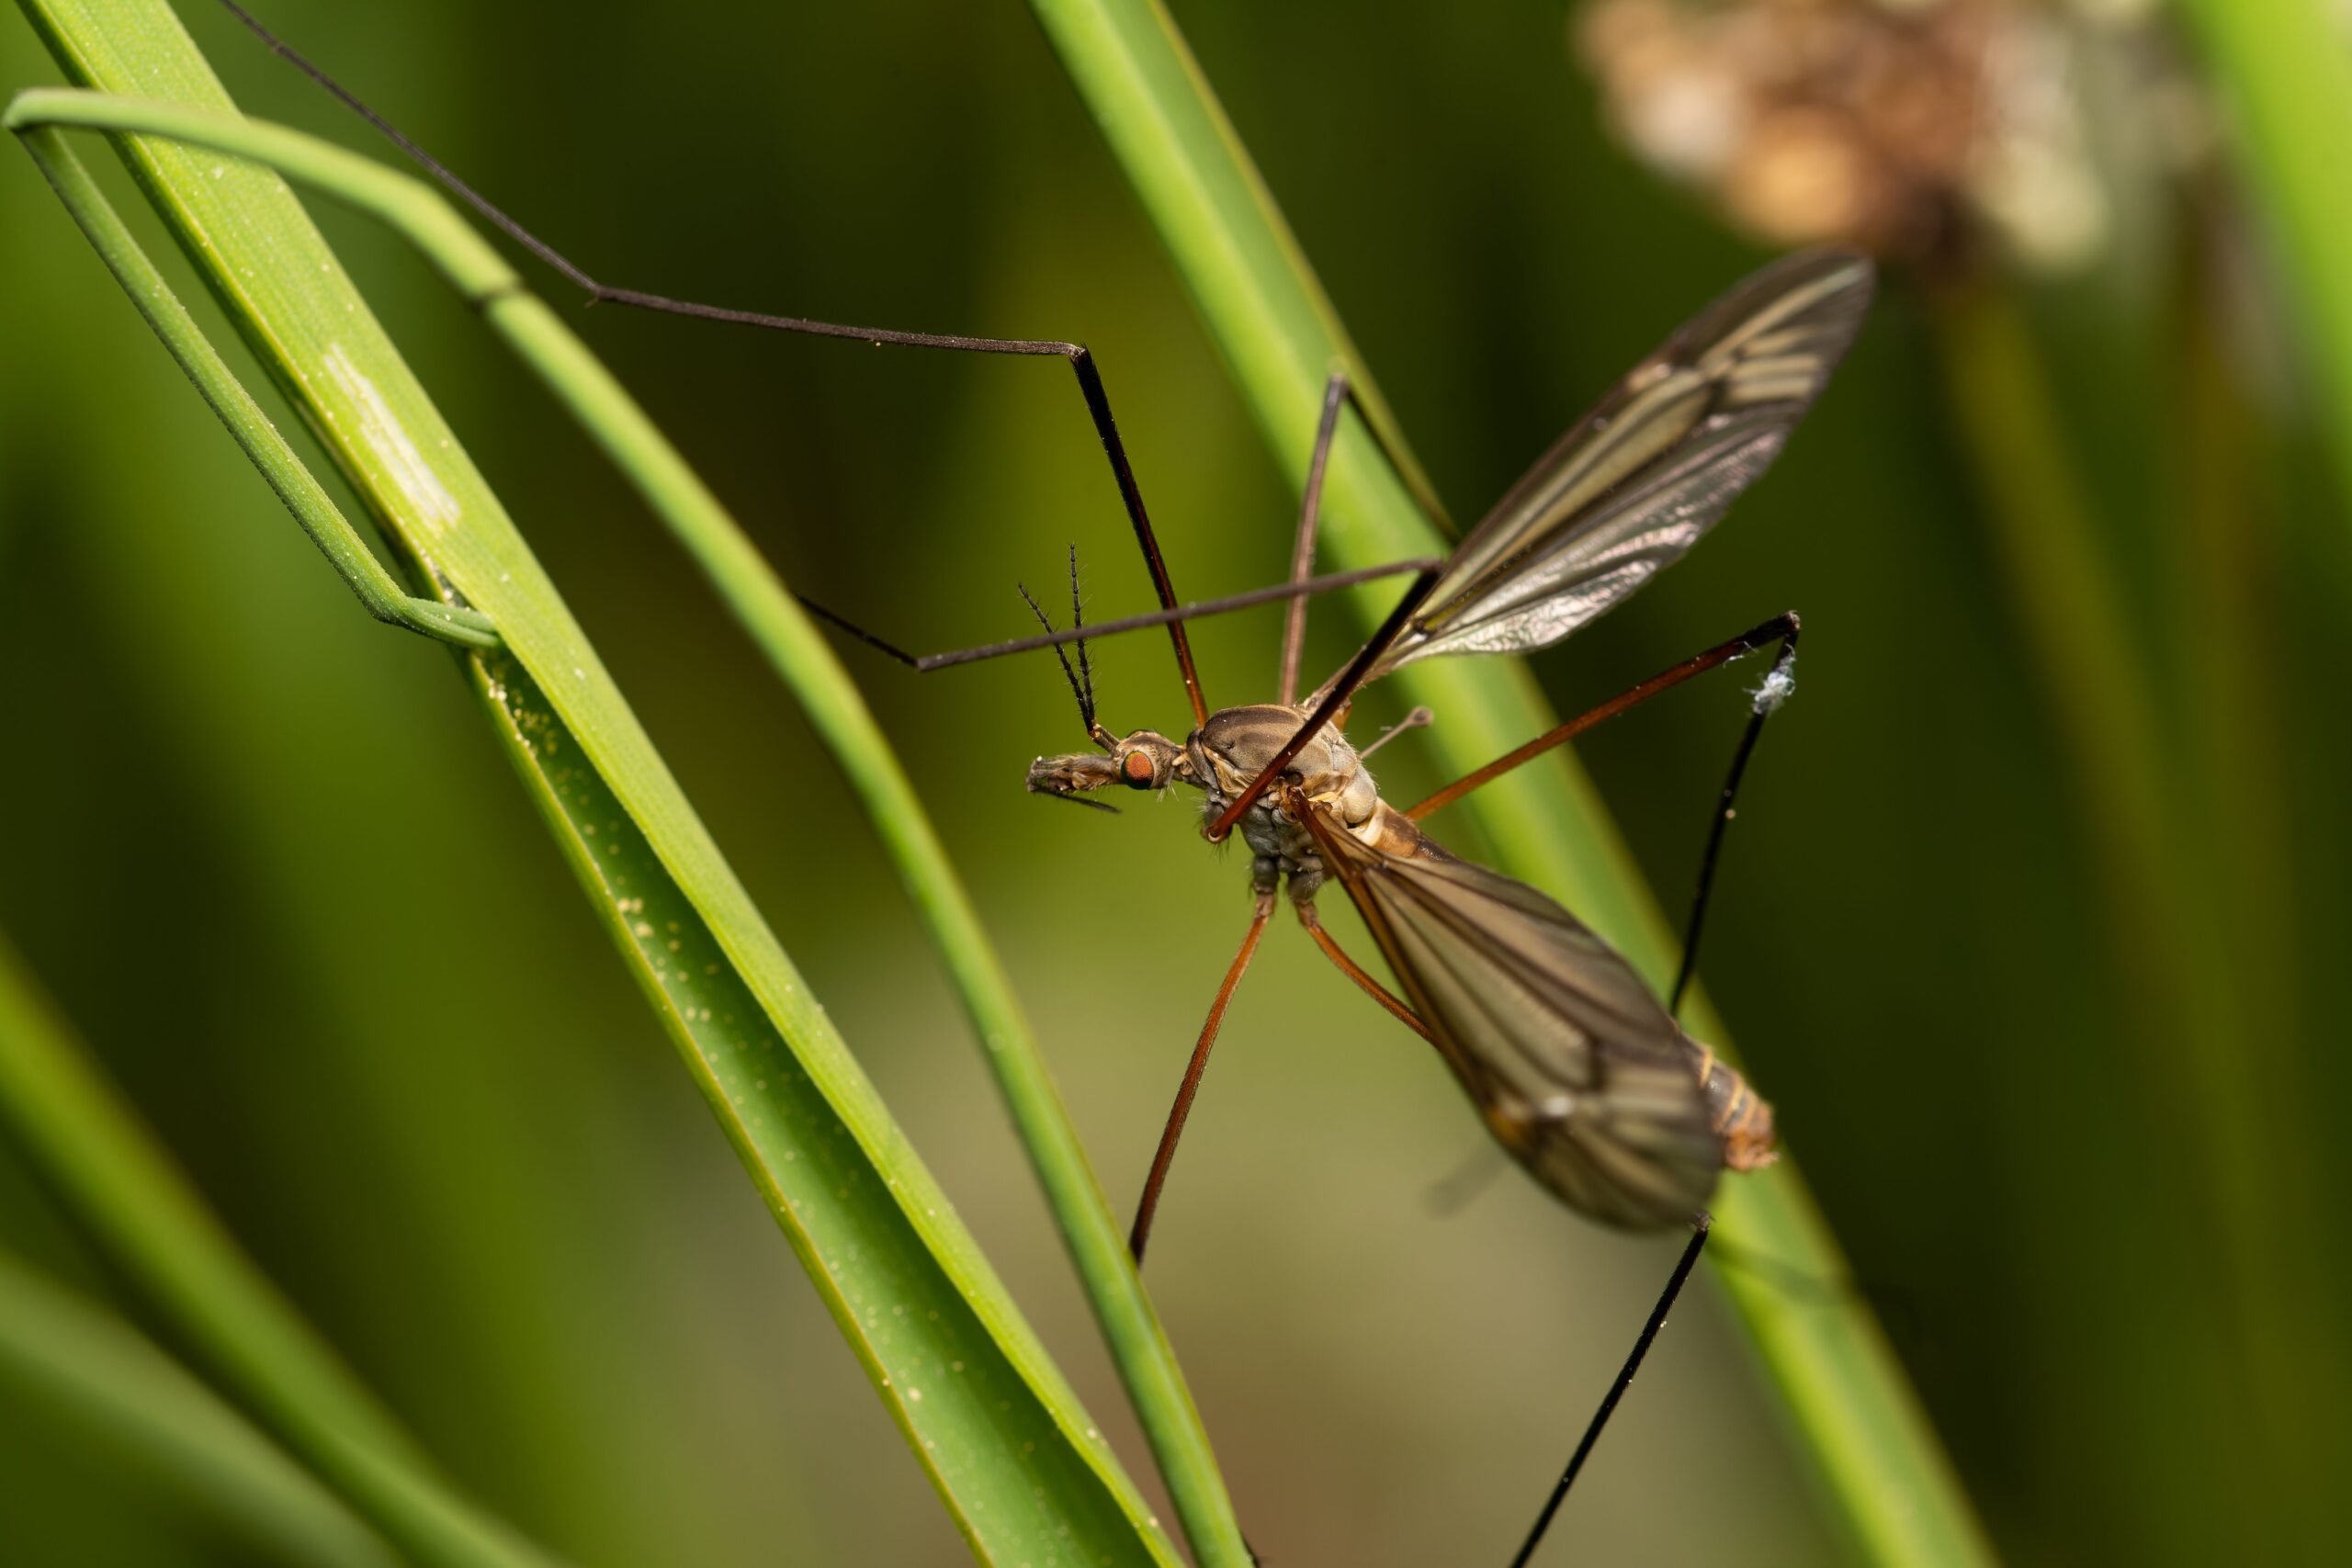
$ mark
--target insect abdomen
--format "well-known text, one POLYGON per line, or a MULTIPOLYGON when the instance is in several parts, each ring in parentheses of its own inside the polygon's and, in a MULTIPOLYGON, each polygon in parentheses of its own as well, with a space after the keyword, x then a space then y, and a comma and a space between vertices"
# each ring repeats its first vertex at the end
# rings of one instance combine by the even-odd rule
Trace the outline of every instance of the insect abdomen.
POLYGON ((1724 1167, 1735 1171, 1749 1171, 1770 1165, 1778 1158, 1773 1110, 1738 1072, 1721 1060, 1711 1049, 1685 1036, 1684 1043, 1705 1098, 1710 1125, 1722 1143, 1724 1167))

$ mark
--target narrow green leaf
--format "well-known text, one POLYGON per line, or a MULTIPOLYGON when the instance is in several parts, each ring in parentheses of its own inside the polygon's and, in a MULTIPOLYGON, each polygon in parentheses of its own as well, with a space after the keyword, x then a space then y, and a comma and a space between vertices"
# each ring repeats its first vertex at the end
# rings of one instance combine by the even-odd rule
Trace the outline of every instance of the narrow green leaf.
MULTIPOLYGON (((1393 451, 1408 451, 1342 325, 1174 24, 1155 0, 1030 0, 1033 8, 1164 242, 1278 460, 1301 486, 1329 369, 1345 365, 1393 451)), ((1726 1270, 1716 1276, 1733 1299, 1826 1486, 1860 1548, 1877 1562, 1928 1564, 1987 1562, 1990 1551, 1949 1463, 1868 1308, 1853 1294, 1797 1296, 1760 1271, 1726 1270)), ((1563 751, 1486 787, 1464 803, 1498 848, 1500 868, 1561 895, 1656 980, 1672 973, 1673 939, 1589 783, 1563 751)), ((1394 676, 1408 698, 1439 713, 1430 741, 1453 770, 1465 773, 1556 723, 1523 664, 1501 659, 1425 660, 1394 676)), ((1423 486, 1408 456, 1404 480, 1387 468, 1366 431, 1348 421, 1331 456, 1323 534, 1338 566, 1362 566, 1442 550, 1442 539, 1412 497, 1423 486)), ((1717 1215, 1724 1235, 1816 1279, 1849 1277, 1838 1250, 1792 1160, 1724 1185, 1717 1215)), ((1722 1022, 1702 1000, 1689 1010, 1694 1032, 1723 1047, 1722 1022)), ((1387 610, 1394 590, 1355 595, 1367 624, 1387 610)))
MULTIPOLYGON (((376 513, 434 582, 489 616, 504 642, 501 655, 473 667, 538 795, 746 1164, 977 1551, 988 1561, 1172 1561, 1165 1538, 767 930, 505 515, 276 175, 233 159, 140 137, 125 142, 130 164, 249 340, 376 513), (676 967, 691 953, 702 973, 676 967)), ((162 6, 125 3, 28 6, 76 78, 222 110, 226 98, 162 6)), ((264 130, 180 108, 115 107, 156 130, 220 141, 264 130)), ((472 298, 514 294, 513 275, 478 242, 456 281, 472 298)), ((17 124, 46 109, 103 122, 110 110, 50 93, 20 100, 17 124)), ((332 151, 279 131, 287 162, 332 151)), ((514 297, 511 309, 546 314, 536 300, 514 297)))
POLYGON ((279 1560, 321 1568, 392 1568, 398 1560, 389 1547, 247 1421, 116 1314, 42 1276, 14 1258, 0 1253, 0 1379, 25 1403, 40 1402, 145 1464, 182 1495, 279 1560))
POLYGON ((2314 0, 2177 0, 2187 28, 2204 51, 2228 112, 2236 155, 2262 205, 2307 331, 2300 346, 2325 401, 2329 424, 2328 445, 2347 498, 2352 498, 2352 201, 2346 201, 2346 160, 2352 155, 2352 47, 2347 46, 2342 10, 2314 0))
POLYGON ((408 1556, 444 1568, 530 1568, 551 1560, 449 1489, 392 1419, 239 1249, 148 1133, 96 1070, 9 946, 0 941, 0 1122, 111 1259, 165 1311, 214 1373, 251 1414, 408 1556))

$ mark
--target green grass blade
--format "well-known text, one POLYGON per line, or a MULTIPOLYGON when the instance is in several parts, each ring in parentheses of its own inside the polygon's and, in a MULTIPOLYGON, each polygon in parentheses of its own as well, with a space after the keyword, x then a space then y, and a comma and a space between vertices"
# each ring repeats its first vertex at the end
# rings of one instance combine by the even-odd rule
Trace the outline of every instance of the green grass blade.
POLYGON ((394 1422, 243 1255, 73 1040, 10 947, 0 942, 0 1120, 109 1258, 157 1302, 254 1417, 412 1559, 451 1568, 526 1568, 552 1560, 450 1490, 394 1422))
POLYGON ((399 1560, 386 1544, 244 1418, 115 1314, 50 1280, 17 1259, 0 1253, 0 1382, 16 1391, 11 1402, 45 1404, 63 1421, 86 1428, 277 1560, 323 1568, 392 1568, 399 1560))
MULTIPOLYGON (((479 612, 411 595, 390 574, 289 447, 272 438, 266 416, 197 332, 168 290, 131 290, 132 302, 164 340, 187 345, 183 357, 200 393, 254 459, 264 477, 371 615, 379 620, 464 647, 495 648, 497 637, 479 612)), ((54 129, 33 129, 23 135, 28 152, 100 254, 132 266, 136 252, 85 169, 54 129)))
MULTIPOLYGON (((1112 1348, 1188 1535, 1214 1562, 1243 1563, 1248 1555, 1200 1418, 1027 1021, 901 766, 825 640, 731 517, 608 371, 429 186, 322 143, 270 127, 221 128, 169 118, 146 121, 255 158, 371 212, 414 243, 483 313, 595 438, 694 556, 771 663, 793 689, 859 795, 944 959, 976 1026, 1112 1348)), ((86 110, 93 125, 119 111, 86 110)))
MULTIPOLYGON (((1394 450, 1406 450, 1362 362, 1212 91, 1162 7, 1141 0, 1031 0, 1033 8, 1162 238, 1276 457, 1295 485, 1303 482, 1326 375, 1346 365, 1394 450)), ((1874 1320, 1858 1298, 1801 1299, 1753 1270, 1720 1273, 1822 1479, 1859 1546, 1875 1562, 1926 1564, 1986 1562, 1990 1551, 1950 1465, 1874 1320)), ((1506 870, 1563 896, 1656 980, 1671 972, 1672 939, 1592 789, 1573 763, 1557 754, 1484 789, 1468 802, 1506 870)), ((1465 773, 1555 723, 1524 667, 1504 660, 1423 661, 1396 676, 1409 697, 1443 716, 1430 740, 1454 770, 1465 773)), ((1331 457, 1324 532, 1336 564, 1359 567, 1442 548, 1408 486, 1386 468, 1367 433, 1349 421, 1331 457)), ((1792 1161, 1724 1186, 1718 1216, 1726 1235, 1817 1279, 1847 1278, 1844 1261, 1792 1161)), ((1721 1045, 1725 1032, 1703 1002, 1690 1010, 1694 1032, 1721 1045)), ((1391 590, 1355 598, 1360 614, 1383 614, 1391 590)))
POLYGON ((2340 10, 2313 0, 2178 0, 2177 7, 2224 96, 2238 157, 2261 202, 2309 333, 2302 352, 2328 405, 2330 448, 2347 495, 2352 497, 2352 203, 2346 200, 2346 159, 2352 156, 2352 50, 2347 50, 2340 10))
MULTIPOLYGON (((1166 1540, 767 931, 503 513, 449 434, 280 181, 260 169, 142 138, 127 143, 132 165, 256 349, 408 553, 501 628, 505 653, 475 677, 502 712, 525 774, 584 872, 599 908, 660 999, 662 1016, 776 1215, 977 1551, 989 1560, 1080 1551, 1091 1561, 1169 1561, 1166 1540), (702 973, 674 969, 673 953, 706 943, 702 973)), ((36 19, 76 76, 224 108, 226 97, 161 6, 40 6, 36 19)), ((254 128, 152 107, 153 125, 235 137, 254 128)), ((459 284, 470 292, 508 288, 512 276, 486 250, 459 284)), ((74 115, 75 96, 51 94, 26 101, 74 115)))
MULTIPOLYGON (((2335 1340, 2325 1278, 2298 1237, 2291 1195, 2312 1191, 2319 1180, 2291 1126, 2291 1110, 2319 1096, 2284 1044, 2292 1028, 2275 1020, 2294 993, 2254 981, 2278 954, 2228 957, 2262 917, 2202 874, 2194 848, 2238 824, 2200 822, 2186 781, 2199 766, 2244 767, 2250 758, 2207 741, 2186 758, 2165 743, 2156 673, 2163 662, 2135 634, 2120 586, 2128 575, 2110 553, 2042 350, 2015 293, 1990 286, 1938 296, 1934 321, 1955 434, 1969 452, 1987 501, 1982 513, 2069 761, 2115 962, 2131 981, 2122 1001, 2132 1049, 2177 1134, 2167 1155, 2176 1184, 2162 1202, 2171 1224, 2211 1266, 2212 1311, 2187 1328, 2229 1366, 2229 1405, 2256 1414, 2244 1439, 2208 1469, 2236 1471, 2235 1490, 2247 1496, 2300 1472, 2310 1488, 2328 1471, 2310 1438, 2327 1428, 2327 1347, 2335 1340), (2267 1053, 2214 1049, 2216 1040, 2269 1040, 2267 1053)), ((2227 567, 2198 581, 2196 654, 2228 660, 2258 643, 2223 629, 2233 606, 2215 585, 2246 566, 2241 493, 2227 494, 2227 567)), ((2180 1425, 2157 1419, 2121 1423, 2121 1444, 2155 1454, 2177 1442, 2180 1425)), ((2271 1559, 2293 1554, 2278 1542, 2293 1519, 2273 1513, 2244 1528, 2250 1550, 2271 1559)), ((2179 1411, 2181 1397, 2164 1390, 2159 1409, 2179 1411)), ((2191 440, 2221 434, 2201 424, 2191 440)))
MULTIPOLYGON (((828 648, 730 518, 617 384, 539 300, 519 291, 513 275, 430 187, 363 159, 273 127, 220 124, 150 106, 144 110, 53 95, 28 96, 21 118, 46 115, 93 125, 134 122, 237 151, 328 188, 392 224, 419 245, 484 312, 575 412, 695 553, 776 667, 794 686, 865 802, 967 998, 1150 1438, 1189 1535, 1216 1546, 1212 1561, 1241 1562, 1247 1554, 1194 1406, 1012 992, 898 762, 828 648)), ((257 455, 256 461, 297 506, 326 503, 300 491, 308 476, 279 483, 290 456, 257 455)), ((211 390, 225 370, 196 377, 243 440, 252 424, 226 413, 240 395, 211 390)), ((142 302, 150 297, 143 282, 130 292, 142 302)))
MULTIPOLYGON (((831 649, 734 520, 605 367, 538 299, 509 293, 483 305, 492 323, 599 442, 695 558, 802 705, 856 793, 944 961, 980 1039, 1158 1462, 1187 1538, 1205 1563, 1239 1565, 1250 1561, 1201 1418, 1031 1028, 968 898, 899 762, 831 649)), ((455 233, 472 234, 436 195, 428 193, 447 231, 402 230, 435 254, 455 233)))

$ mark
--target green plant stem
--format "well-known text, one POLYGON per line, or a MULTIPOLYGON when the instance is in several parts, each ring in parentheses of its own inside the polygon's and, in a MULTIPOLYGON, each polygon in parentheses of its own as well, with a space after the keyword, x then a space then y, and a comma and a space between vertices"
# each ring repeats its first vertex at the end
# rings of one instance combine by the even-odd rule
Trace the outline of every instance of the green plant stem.
POLYGON ((2204 54, 2224 98, 2239 161, 2263 205, 2306 329, 2303 354, 2327 403, 2332 433, 2328 444, 2347 499, 2352 499, 2352 203, 2346 200, 2346 159, 2352 154, 2352 49, 2347 49, 2340 9, 2313 0, 2177 0, 2177 9, 2204 54))
MULTIPOLYGON (((1389 470, 1365 430, 1346 423, 1330 459, 1323 533, 1337 564, 1355 566, 1433 552, 1442 542, 1412 492, 1425 489, 1369 375, 1221 107, 1162 6, 1148 0, 1031 0, 1031 6, 1156 227, 1280 463, 1302 485, 1328 370, 1344 365, 1408 476, 1389 470)), ((1926 1564, 1988 1562, 1990 1549, 1939 1444, 1867 1307, 1858 1299, 1799 1300, 1755 1272, 1726 1270, 1717 1277, 1731 1296, 1836 1507, 1862 1551, 1877 1562, 1926 1564)), ((1657 982, 1672 971, 1673 939, 1590 786, 1563 751, 1487 787, 1466 802, 1507 871, 1564 896, 1657 982)), ((1467 772, 1554 723, 1525 667, 1512 660, 1438 660, 1413 665, 1396 677, 1408 698, 1443 716, 1430 740, 1454 770, 1467 772)), ((1842 1280, 1848 1271, 1792 1161, 1725 1186, 1718 1215, 1725 1235, 1807 1275, 1842 1280)), ((1722 1044, 1722 1023, 1702 1002, 1691 1010, 1694 1028, 1722 1044)), ((1387 609, 1387 590, 1354 599, 1367 621, 1387 609)))
MULTIPOLYGON (((1169 1549, 1143 1504, 804 989, 496 504, 279 185, 214 211, 214 186, 243 164, 190 172, 193 157, 143 138, 128 142, 139 173, 257 347, 379 514, 439 584, 492 611, 515 660, 477 677, 526 777, 776 1215, 975 1549, 987 1557, 1065 1533, 1075 1517, 1091 1553, 1109 1554, 1102 1502, 1127 1520, 1127 1548, 1165 1559, 1169 1549), (771 1070, 752 1086, 778 1113, 744 1116, 744 1079, 762 1058, 745 1055, 736 1013, 679 1002, 689 977, 639 940, 647 884, 672 897, 742 987, 744 1008, 772 1020, 807 1078, 771 1070), (906 1235, 877 1230, 873 1199, 790 1178, 803 1122, 822 1123, 798 1097, 818 1096, 861 1151, 906 1235), (899 1294, 926 1263, 958 1283, 939 1328, 881 1332, 859 1316, 861 1277, 899 1294), (267 216, 299 237, 276 236, 267 270, 232 265, 220 252, 257 226, 243 205, 266 197, 284 205, 267 216), (1045 1438, 1008 1440, 995 1414, 1015 1406, 1048 1420, 1045 1438), (629 824, 566 816, 592 783, 629 824), (1065 1470, 1057 1487, 1037 1485, 1035 1470, 1065 1455, 1092 1472, 1094 1494, 1065 1470), (596 874, 614 852, 645 862, 635 878, 596 874), (917 1378, 967 1366, 927 1400, 917 1378), (560 746, 587 756, 592 770, 547 763, 560 746), (291 269, 281 259, 289 245, 309 254, 291 269), (965 1327, 988 1337, 976 1350, 965 1327)), ((435 238, 438 258, 461 290, 577 375, 594 366, 497 258, 426 187, 305 138, 170 105, 102 106, 85 96, 48 94, 20 99, 13 123, 28 126, 44 114, 98 126, 120 124, 282 162, 292 172, 336 182, 357 202, 435 238)), ((156 66, 119 57, 106 43, 139 31, 74 26, 52 6, 37 14, 61 55, 83 80, 156 83, 156 66)), ((190 49, 169 51, 172 86, 207 107, 226 102, 190 49)), ((614 443, 641 459, 659 444, 640 417, 614 443)), ((584 400, 626 408, 618 388, 600 379, 584 400)), ((676 488, 700 490, 680 466, 662 476, 676 488)), ((828 660, 842 701, 856 701, 828 660)), ((1198 1420, 1173 1384, 1193 1433, 1198 1420)))
POLYGON ((2168 1043, 2177 1058, 2160 1078, 2185 1099, 2169 1121, 2177 1134, 2201 1144, 2211 1213, 2205 1223, 2216 1238, 2245 1237, 2267 1201, 2256 1179, 2266 1161, 2266 1135, 2244 1065, 2206 1046, 2233 1033, 2237 1010, 2229 994, 2227 966, 2197 961, 2219 932, 2209 931, 2169 854, 2177 807, 2164 787, 2171 774, 2148 672, 2098 536, 2088 496, 2062 436, 2063 418, 2015 299, 1989 287, 1941 298, 1935 311, 1956 426, 1986 491, 1985 517, 2067 746, 2110 918, 2125 949, 2125 970, 2144 999, 2144 1024, 2168 1043))
MULTIPOLYGON (((129 295, 153 330, 168 344, 198 390, 254 461, 258 471, 374 618, 466 648, 494 649, 498 640, 487 619, 476 611, 412 595, 393 578, 288 446, 276 438, 269 421, 167 288, 132 288, 129 295)), ((119 276, 138 254, 119 224, 107 226, 96 215, 112 216, 93 181, 55 129, 29 127, 22 134, 28 151, 92 243, 119 276)))
POLYGON ((625 390, 540 299, 512 293, 484 306, 490 321, 598 441, 687 549, 802 706, 857 795, 944 961, 976 1029, 1161 1472, 1185 1535, 1204 1563, 1243 1565, 1250 1560, 1200 1416, 1036 1040, 969 899, 899 761, 833 651, 752 542, 625 390))
POLYGON ((1026 1020, 905 773, 830 648, 737 525, 609 372, 430 186, 374 163, 279 128, 232 123, 161 106, 76 101, 53 94, 25 96, 20 123, 43 116, 62 123, 152 130, 259 161, 375 216, 408 238, 490 321, 591 434, 687 548, 805 708, 857 792, 964 998, 1113 1350, 1189 1538, 1210 1563, 1249 1561, 1204 1427, 1026 1020))
POLYGON ((279 1559, 325 1568, 392 1568, 398 1560, 387 1545, 242 1416, 117 1315, 46 1278, 14 1258, 0 1253, 0 1381, 137 1458, 180 1493, 279 1559))
POLYGON ((526 1568, 553 1560, 449 1489, 395 1423, 242 1253, 147 1133, 99 1077, 10 947, 0 942, 0 1120, 109 1258, 170 1314, 222 1382, 256 1419, 410 1558, 451 1568, 526 1568))
MULTIPOLYGON (((2352 503, 2352 204, 2346 201, 2346 159, 2352 156, 2352 51, 2346 48, 2341 10, 2312 0, 2179 0, 2179 9, 2225 99, 2237 163, 2265 211, 2276 257, 2300 309, 2299 357, 2319 389, 2341 499, 2352 503)), ((2309 1280, 2327 1267, 2294 1236, 2278 1235, 2278 1217, 2293 1213, 2309 1190, 2285 1169, 2262 1232, 2300 1278, 2279 1279, 2278 1267, 2240 1282, 2272 1320, 2256 1326, 2274 1411, 2283 1398, 2299 1400, 2307 1421, 2276 1483, 2303 1496, 2324 1496, 2352 1454, 2352 1427, 2337 1397, 2348 1376, 2339 1332, 2343 1289, 2336 1279, 2309 1280)), ((2229 718, 2239 743, 2213 745, 2214 769, 2224 786, 2259 781, 2266 754, 2257 729, 2276 694, 2267 689, 2247 694, 2249 704, 2229 718)), ((2268 837, 2262 818, 2237 812, 2225 819, 2235 825, 2228 841, 2248 852, 2230 862, 2232 890, 2252 897, 2292 892, 2277 875, 2264 886, 2268 837)), ((2291 1042, 2292 1001, 2284 990, 2259 1000, 2281 1027, 2246 1031, 2252 1039, 2291 1042)), ((2292 979, 2291 953, 2275 944, 2258 955, 2254 970, 2280 985, 2292 979)), ((2301 1082, 2270 1085, 2269 1104, 2291 1113, 2301 1111, 2301 1082)), ((2314 1557, 2341 1548, 2332 1533, 2299 1543, 2314 1557)), ((2246 570, 2232 538, 2223 592, 2246 570)), ((2255 941, 2247 920, 2231 934, 2255 941)))
POLYGON ((2248 1036, 2276 1043, 2264 1071, 2267 1116, 2297 1115, 2311 1100, 2297 911, 2296 830, 2285 764, 2290 751, 2281 629, 2281 540, 2275 522, 2280 499, 2269 482, 2273 452, 2233 360, 2221 248, 2226 218, 2206 193, 2185 219, 2180 277, 2166 318, 2172 335, 2173 504, 2165 532, 2165 615, 2173 626, 2198 628, 2182 649, 2180 683, 2185 731, 2198 739, 2180 771, 2199 782, 2196 828, 2175 840, 2200 865, 2228 944, 2248 1036))
MULTIPOLYGON (((2158 1107, 2170 1156, 2188 1168, 2175 1190, 2196 1253, 2212 1258, 2211 1294, 2222 1305, 2217 1349, 2233 1369, 2226 1397, 2258 1413, 2232 1455, 2250 1490, 2307 1464, 2304 1455, 2269 1435, 2335 1428, 2313 1407, 2313 1391, 2335 1386, 2334 1337, 2310 1305, 2324 1298, 2300 1240, 2294 1198, 2313 1186, 2297 1139, 2281 1127, 2278 1109, 2299 1105, 2292 1048, 2254 1026, 2278 1018, 2288 998, 2247 994, 2252 970, 2230 960, 2237 940, 2227 902, 2204 889, 2178 782, 2189 772, 2165 747, 2148 656, 2114 587, 2121 575, 2106 557, 2091 500, 2064 435, 2065 418, 2015 297, 1990 286, 1939 296, 1934 314, 1955 424, 1985 492, 1984 517, 2069 761, 2114 951, 2122 1002, 2133 1014, 2130 1068, 2144 1055, 2153 1067, 2134 1075, 2158 1107)), ((2226 634, 2231 606, 2216 602, 2177 629, 2192 644, 2226 634)), ((2188 649, 2189 660, 2218 657, 2200 646, 2188 649)))

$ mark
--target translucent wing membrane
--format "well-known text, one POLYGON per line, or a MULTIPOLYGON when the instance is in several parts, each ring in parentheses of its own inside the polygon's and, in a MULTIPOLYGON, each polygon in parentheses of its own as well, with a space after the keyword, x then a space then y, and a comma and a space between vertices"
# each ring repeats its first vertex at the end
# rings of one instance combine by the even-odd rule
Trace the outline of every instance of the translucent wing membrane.
POLYGON ((1500 1142, 1537 1179, 1577 1210, 1608 1224, 1640 1229, 1690 1223, 1707 1202, 1725 1159, 1703 1087, 1710 1056, 1686 1037, 1623 958, 1556 903, 1527 886, 1453 856, 1384 806, 1369 844, 1316 806, 1294 795, 1329 869, 1348 891, 1432 1038, 1500 1142))
POLYGON ((1866 258, 1815 251, 1766 267, 1713 303, 1634 370, 1561 440, 1462 543, 1420 609, 1365 675, 1372 680, 1418 658, 1444 653, 1525 651, 1549 645, 1603 614, 1689 549, 1771 462, 1849 345, 1871 298, 1872 271, 1866 258))

